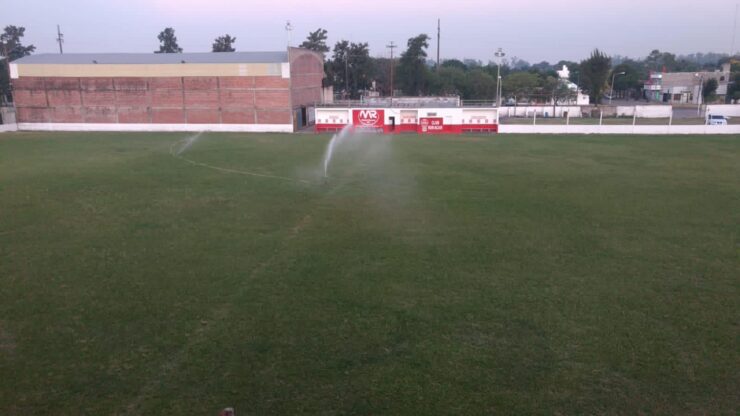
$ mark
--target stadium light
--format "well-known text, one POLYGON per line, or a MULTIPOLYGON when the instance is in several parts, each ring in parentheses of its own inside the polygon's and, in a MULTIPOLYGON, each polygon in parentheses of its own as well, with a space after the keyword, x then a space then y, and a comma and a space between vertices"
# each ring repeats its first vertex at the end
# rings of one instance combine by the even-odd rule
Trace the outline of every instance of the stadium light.
POLYGON ((497 108, 501 108, 501 101, 502 83, 500 69, 503 58, 507 55, 503 52, 502 48, 498 48, 494 55, 497 59, 496 58, 497 64, 497 83, 496 100, 496 104, 497 108))

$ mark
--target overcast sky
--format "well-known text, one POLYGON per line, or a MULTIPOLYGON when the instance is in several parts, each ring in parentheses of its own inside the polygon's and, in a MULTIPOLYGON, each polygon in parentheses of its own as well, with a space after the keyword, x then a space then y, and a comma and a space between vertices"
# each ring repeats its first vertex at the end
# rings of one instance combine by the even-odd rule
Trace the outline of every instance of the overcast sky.
MULTIPOLYGON (((595 46, 611 54, 642 57, 655 48, 680 54, 699 52, 731 52, 736 0, 561 0, 557 1, 523 0, 498 1, 494 0, 300 0, 2 0, 0 23, 3 27, 10 24, 26 27, 26 43, 37 45, 37 52, 56 52, 56 24, 60 24, 65 37, 64 52, 151 52, 158 48, 157 34, 166 26, 174 27, 181 47, 187 52, 208 52, 215 36, 227 33, 237 37, 236 50, 281 50, 288 42, 285 26, 286 19, 293 23, 292 45, 298 45, 309 31, 322 27, 328 30, 330 46, 342 38, 356 42, 369 42, 372 56, 387 56, 386 44, 391 40, 404 47, 408 38, 422 32, 436 37, 436 19, 442 18, 442 58, 472 58, 488 61, 497 47, 502 47, 507 54, 532 62, 583 59, 595 46)), ((430 56, 436 55, 436 39, 431 43, 430 56)))

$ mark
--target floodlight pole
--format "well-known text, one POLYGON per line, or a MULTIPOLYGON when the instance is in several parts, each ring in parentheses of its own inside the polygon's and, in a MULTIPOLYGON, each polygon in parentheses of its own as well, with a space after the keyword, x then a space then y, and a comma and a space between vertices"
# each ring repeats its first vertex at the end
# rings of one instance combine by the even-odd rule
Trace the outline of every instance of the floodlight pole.
POLYGON ((285 27, 286 33, 287 31, 288 43, 288 48, 292 47, 291 46, 292 40, 292 34, 293 26, 289 19, 286 23, 285 27))
POLYGON ((497 108, 501 108, 501 100, 502 84, 501 73, 500 68, 501 70, 501 65, 503 58, 507 55, 503 52, 502 48, 498 48, 494 55, 497 59, 496 58, 497 64, 497 83, 496 100, 496 104, 497 108))

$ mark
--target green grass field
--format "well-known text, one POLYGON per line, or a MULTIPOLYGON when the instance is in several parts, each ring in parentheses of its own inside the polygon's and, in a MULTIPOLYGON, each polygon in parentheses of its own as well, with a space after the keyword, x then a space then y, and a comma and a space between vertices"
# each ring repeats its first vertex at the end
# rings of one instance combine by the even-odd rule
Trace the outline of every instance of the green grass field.
POLYGON ((318 172, 328 136, 205 134, 178 160, 169 149, 187 134, 9 133, 0 135, 0 415, 148 414, 215 415, 224 407, 235 406, 238 415, 352 414, 369 415, 548 414, 552 415, 737 414, 740 410, 740 140, 736 137, 542 136, 374 137, 338 154, 327 181, 318 172))

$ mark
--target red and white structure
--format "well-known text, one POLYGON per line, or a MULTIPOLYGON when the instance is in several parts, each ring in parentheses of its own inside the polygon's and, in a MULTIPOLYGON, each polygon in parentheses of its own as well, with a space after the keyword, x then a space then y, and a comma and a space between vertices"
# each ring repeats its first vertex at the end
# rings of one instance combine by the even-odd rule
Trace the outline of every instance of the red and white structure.
POLYGON ((407 133, 430 134, 460 134, 469 132, 480 133, 484 132, 491 133, 498 133, 498 110, 494 108, 470 107, 440 108, 346 108, 319 107, 315 109, 316 132, 332 132, 340 130, 347 125, 351 125, 357 128, 372 130, 386 134, 407 133))

